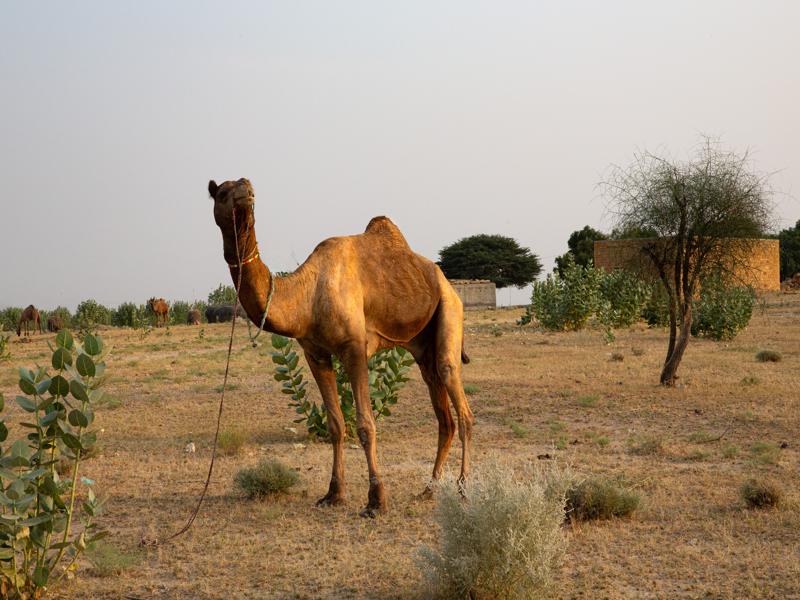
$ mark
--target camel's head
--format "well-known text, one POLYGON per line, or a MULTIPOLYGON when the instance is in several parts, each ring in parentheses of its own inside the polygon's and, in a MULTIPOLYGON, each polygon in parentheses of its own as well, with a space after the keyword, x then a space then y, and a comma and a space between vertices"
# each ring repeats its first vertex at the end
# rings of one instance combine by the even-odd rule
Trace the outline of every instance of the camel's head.
POLYGON ((249 180, 244 178, 234 181, 226 181, 219 185, 213 180, 209 181, 208 188, 209 193, 214 202, 214 215, 216 223, 222 230, 224 234, 232 232, 234 210, 237 225, 239 225, 240 232, 253 224, 253 206, 255 197, 253 187, 249 180))

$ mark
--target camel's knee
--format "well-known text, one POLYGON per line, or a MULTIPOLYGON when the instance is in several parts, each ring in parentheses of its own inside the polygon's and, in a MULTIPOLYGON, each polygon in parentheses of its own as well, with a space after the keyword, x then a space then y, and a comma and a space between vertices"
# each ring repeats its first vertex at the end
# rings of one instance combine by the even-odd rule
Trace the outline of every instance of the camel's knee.
POLYGON ((376 430, 375 424, 364 421, 357 424, 357 434, 362 447, 366 448, 375 438, 376 430))
POLYGON ((443 383, 447 386, 457 382, 460 377, 460 368, 454 361, 447 359, 440 359, 437 363, 437 370, 439 377, 443 383))

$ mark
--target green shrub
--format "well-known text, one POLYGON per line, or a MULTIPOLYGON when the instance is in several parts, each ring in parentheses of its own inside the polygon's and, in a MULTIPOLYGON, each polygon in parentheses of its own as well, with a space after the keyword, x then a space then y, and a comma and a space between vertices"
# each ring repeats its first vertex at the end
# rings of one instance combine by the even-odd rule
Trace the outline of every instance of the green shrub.
POLYGON ((779 362, 782 360, 782 356, 780 352, 769 350, 763 350, 758 352, 755 356, 756 360, 760 362, 779 362))
POLYGON ((652 295, 652 285, 630 271, 622 269, 616 269, 609 273, 604 273, 600 279, 600 286, 599 290, 602 302, 599 307, 598 321, 609 328, 627 328, 640 320, 643 311, 652 295))
POLYGON ((699 299, 694 302, 692 326, 691 331, 692 335, 707 337, 717 340, 728 340, 733 338, 750 322, 756 297, 752 288, 728 285, 720 274, 714 274, 703 279, 699 299))
POLYGON ((590 265, 586 267, 576 264, 573 257, 568 254, 565 258, 563 278, 553 273, 547 275, 546 280, 533 282, 531 309, 538 322, 547 330, 575 330, 584 328, 597 311, 600 300, 600 281, 603 273, 590 265))
POLYGON ((274 459, 263 459, 254 467, 243 469, 236 473, 234 480, 236 485, 251 499, 260 499, 267 496, 285 492, 299 481, 299 475, 295 470, 274 459))
POLYGON ((121 304, 113 311, 111 319, 111 324, 115 326, 136 328, 141 327, 145 320, 149 321, 145 305, 139 305, 130 302, 126 302, 121 304))
POLYGON ((210 292, 208 296, 208 305, 235 304, 237 300, 237 296, 235 288, 230 285, 225 285, 221 283, 218 287, 210 292))
POLYGON ((739 492, 741 498, 746 504, 748 508, 767 508, 776 507, 780 504, 783 493, 781 488, 776 482, 769 480, 761 480, 752 478, 745 481, 740 488, 739 492))
POLYGON ((2 362, 10 359, 11 357, 10 351, 8 349, 8 341, 11 335, 9 334, 0 333, 0 362, 2 362))
POLYGON ((189 311, 193 308, 190 303, 180 300, 176 300, 171 303, 169 314, 169 322, 173 325, 186 325, 189 311))
POLYGON ((494 464, 491 468, 475 472, 463 488, 454 479, 446 480, 441 484, 436 499, 435 519, 441 531, 438 548, 422 548, 418 563, 428 586, 425 597, 459 600, 469 598, 533 599, 546 597, 552 582, 554 572, 564 555, 566 542, 561 525, 565 519, 563 494, 559 493, 541 473, 518 479, 509 467, 494 464))
POLYGON ((669 324, 669 297, 663 285, 659 282, 655 282, 651 287, 651 292, 642 310, 641 317, 652 327, 667 327, 669 324))
MULTIPOLYGON (((304 378, 304 367, 299 366, 299 356, 293 349, 293 342, 288 338, 273 333, 272 338, 272 360, 275 365, 274 380, 281 382, 281 392, 288 395, 292 398, 288 404, 300 416, 293 422, 300 423, 305 421, 307 430, 310 435, 326 439, 328 435, 326 410, 308 399, 306 388, 308 382, 304 378)), ((375 419, 391 415, 390 408, 396 403, 401 389, 407 380, 407 373, 414 361, 412 355, 400 347, 379 351, 368 360, 370 398, 375 419)), ((346 372, 335 355, 332 360, 335 373, 340 404, 347 434, 354 438, 356 434, 356 414, 352 391, 346 372)))
POLYGON ((640 498, 636 493, 625 488, 613 481, 604 479, 587 479, 576 485, 570 487, 566 494, 566 507, 568 516, 578 521, 628 516, 639 506, 640 498))
POLYGON ((87 299, 78 304, 74 318, 74 325, 82 330, 87 331, 94 330, 99 325, 111 325, 111 311, 106 307, 92 299, 87 299))
POLYGON ((0 310, 0 331, 4 330, 9 331, 16 331, 23 309, 16 307, 8 307, 0 310))
MULTIPOLYGON (((77 568, 79 558, 89 545, 106 535, 93 520, 102 512, 103 502, 97 499, 88 480, 78 479, 82 458, 92 453, 98 432, 92 428, 96 409, 104 395, 101 389, 105 370, 103 341, 87 333, 82 344, 76 343, 68 330, 62 330, 56 336, 51 358, 52 374, 44 367, 19 369, 19 387, 23 394, 15 400, 26 416, 28 435, 0 448, 0 587, 4 598, 39 598, 77 568), (68 476, 62 480, 56 468, 62 461, 68 476), (83 500, 75 505, 79 493, 83 500)), ((9 434, 5 423, 0 420, 0 442, 4 442, 9 434)), ((0 394, 0 412, 5 408, 0 394)))

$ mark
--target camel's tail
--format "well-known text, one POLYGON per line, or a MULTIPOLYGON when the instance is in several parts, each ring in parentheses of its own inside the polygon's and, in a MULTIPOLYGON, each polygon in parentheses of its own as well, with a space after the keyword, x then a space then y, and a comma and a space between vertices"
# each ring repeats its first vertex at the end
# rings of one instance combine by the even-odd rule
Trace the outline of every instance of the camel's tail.
POLYGON ((461 360, 463 364, 468 364, 470 363, 470 359, 468 355, 467 355, 465 351, 462 342, 461 356, 461 360))

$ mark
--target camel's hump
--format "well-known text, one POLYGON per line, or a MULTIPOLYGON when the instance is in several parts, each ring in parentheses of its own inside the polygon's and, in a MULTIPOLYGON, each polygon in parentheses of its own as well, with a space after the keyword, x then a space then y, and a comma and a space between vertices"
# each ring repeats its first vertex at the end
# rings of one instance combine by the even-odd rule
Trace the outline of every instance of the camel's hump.
POLYGON ((407 241, 397 226, 386 216, 376 216, 370 220, 365 230, 365 235, 376 235, 381 236, 385 239, 391 239, 393 244, 399 245, 404 247, 408 247, 407 241))

